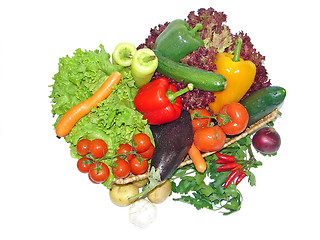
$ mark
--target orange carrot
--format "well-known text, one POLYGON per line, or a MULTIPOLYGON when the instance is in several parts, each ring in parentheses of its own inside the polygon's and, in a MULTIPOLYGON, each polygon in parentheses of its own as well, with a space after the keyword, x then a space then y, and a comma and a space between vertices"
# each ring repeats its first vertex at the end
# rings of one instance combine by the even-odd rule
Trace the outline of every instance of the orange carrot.
POLYGON ((62 117, 58 123, 56 129, 56 133, 58 137, 64 137, 69 134, 69 133, 73 127, 77 122, 80 119, 84 116, 89 113, 92 107, 97 107, 97 104, 109 96, 112 91, 112 86, 117 85, 120 81, 122 75, 118 72, 113 72, 102 85, 92 96, 68 110, 62 117))
POLYGON ((193 143, 188 153, 193 162, 197 170, 198 171, 202 173, 203 172, 206 170, 206 163, 201 153, 198 149, 193 143))

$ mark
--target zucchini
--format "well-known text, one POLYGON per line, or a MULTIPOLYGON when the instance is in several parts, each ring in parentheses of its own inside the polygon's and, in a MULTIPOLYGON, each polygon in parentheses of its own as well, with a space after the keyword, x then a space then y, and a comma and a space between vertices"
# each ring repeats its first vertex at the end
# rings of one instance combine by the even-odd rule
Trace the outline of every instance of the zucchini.
POLYGON ((286 96, 286 90, 283 88, 279 86, 270 86, 261 89, 253 93, 249 96, 240 102, 247 110, 249 115, 249 119, 248 126, 249 126, 259 120, 273 111, 281 105, 284 100, 286 96))
POLYGON ((225 89, 227 85, 227 81, 225 77, 217 73, 201 69, 176 62, 162 55, 158 50, 155 49, 153 50, 156 55, 158 59, 158 66, 157 71, 162 74, 178 82, 182 81, 183 79, 185 84, 192 83, 195 88, 206 91, 217 92, 221 91, 225 89))

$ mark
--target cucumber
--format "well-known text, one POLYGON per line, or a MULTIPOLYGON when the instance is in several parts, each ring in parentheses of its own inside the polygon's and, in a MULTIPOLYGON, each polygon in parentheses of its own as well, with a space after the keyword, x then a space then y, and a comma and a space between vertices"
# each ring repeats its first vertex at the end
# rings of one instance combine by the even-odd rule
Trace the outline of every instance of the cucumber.
POLYGON ((221 91, 225 89, 227 85, 227 81, 225 77, 219 74, 214 72, 208 71, 176 62, 162 55, 159 51, 154 49, 153 50, 156 55, 158 59, 158 66, 157 71, 162 74, 178 82, 182 81, 183 79, 185 84, 192 83, 195 88, 206 91, 217 92, 221 91))
POLYGON ((261 89, 253 93, 249 96, 240 102, 247 110, 249 115, 249 119, 248 126, 249 126, 259 120, 273 111, 281 105, 284 100, 286 96, 286 90, 283 88, 279 86, 270 86, 261 89))

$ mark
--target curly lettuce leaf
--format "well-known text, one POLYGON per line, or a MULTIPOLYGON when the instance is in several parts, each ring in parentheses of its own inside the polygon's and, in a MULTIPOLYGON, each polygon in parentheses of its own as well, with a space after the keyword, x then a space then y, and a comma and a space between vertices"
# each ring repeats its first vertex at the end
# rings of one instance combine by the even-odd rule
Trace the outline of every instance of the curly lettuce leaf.
MULTIPOLYGON (((52 114, 61 116, 72 107, 91 96, 102 84, 108 76, 112 74, 115 71, 121 71, 122 67, 114 65, 110 62, 110 54, 105 51, 103 45, 100 45, 100 50, 90 51, 78 49, 74 52, 74 56, 71 57, 67 56, 59 59, 59 71, 53 76, 54 84, 49 87, 52 87, 52 94, 48 97, 52 98, 52 114)), ((56 125, 59 120, 58 118, 55 124, 56 125)))
POLYGON ((133 102, 134 98, 137 93, 138 89, 134 84, 134 80, 129 69, 110 63, 110 54, 107 53, 102 45, 100 45, 100 50, 92 51, 83 51, 79 49, 76 50, 73 57, 65 57, 60 59, 59 64, 59 72, 52 77, 55 81, 52 86, 52 93, 49 98, 52 98, 52 113, 58 116, 54 126, 66 112, 73 106, 90 97, 114 71, 119 71, 122 77, 119 84, 114 86, 111 94, 104 100, 99 103, 97 107, 91 109, 91 112, 80 119, 65 138, 66 142, 70 143, 71 155, 76 158, 80 157, 76 151, 76 145, 80 139, 85 138, 92 140, 97 138, 102 139, 108 144, 108 151, 107 155, 112 156, 121 143, 130 143, 133 137, 136 133, 143 132, 149 135, 153 140, 151 131, 146 120, 143 120, 143 116, 140 112, 136 111, 133 102))

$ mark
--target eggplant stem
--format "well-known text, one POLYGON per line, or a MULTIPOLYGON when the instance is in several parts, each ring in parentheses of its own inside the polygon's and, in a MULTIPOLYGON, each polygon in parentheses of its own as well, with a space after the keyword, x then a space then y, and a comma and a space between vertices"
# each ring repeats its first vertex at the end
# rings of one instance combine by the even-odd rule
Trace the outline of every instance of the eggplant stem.
POLYGON ((146 195, 148 193, 163 182, 164 181, 161 181, 160 173, 160 169, 155 170, 154 166, 153 166, 150 171, 149 176, 149 183, 147 187, 140 193, 136 195, 129 198, 127 199, 130 201, 135 200, 146 195))

